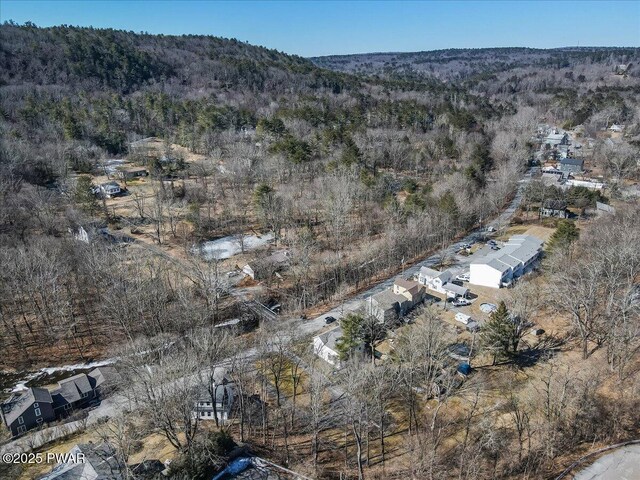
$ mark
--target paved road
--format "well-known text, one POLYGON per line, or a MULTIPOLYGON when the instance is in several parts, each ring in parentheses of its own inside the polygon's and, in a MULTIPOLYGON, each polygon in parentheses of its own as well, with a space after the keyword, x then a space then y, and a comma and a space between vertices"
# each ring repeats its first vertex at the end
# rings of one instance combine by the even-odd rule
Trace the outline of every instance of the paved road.
MULTIPOLYGON (((289 321, 290 325, 296 329, 298 334, 303 336, 318 334, 325 326, 324 318, 329 314, 337 319, 348 313, 359 309, 364 303, 365 299, 392 286, 397 275, 394 276, 357 295, 335 308, 314 319, 293 319, 289 321)), ((34 432, 0 447, 0 453, 9 452, 25 452, 44 444, 69 433, 66 428, 58 427, 52 427, 41 432, 34 432)), ((129 407, 128 401, 125 395, 118 394, 104 399, 98 407, 89 412, 86 425, 91 425, 107 417, 114 417, 118 411, 129 407)), ((474 242, 484 234, 479 228, 459 241, 444 249, 446 256, 456 260, 456 264, 450 268, 455 274, 467 270, 472 258, 456 255, 463 244, 474 242)), ((498 230, 507 225, 522 201, 523 189, 530 180, 530 171, 520 182, 514 198, 502 213, 485 227, 491 226, 498 230)), ((443 257, 443 251, 440 251, 404 270, 403 277, 409 278, 417 274, 422 266, 434 267, 443 257)), ((247 361, 257 357, 257 351, 254 347, 243 352, 242 357, 247 361)), ((330 390, 334 399, 341 397, 344 392, 338 387, 332 386, 330 390)), ((287 327, 284 323, 281 331, 285 331, 287 327)))
POLYGON ((588 467, 575 474, 574 480, 640 480, 640 445, 630 445, 614 451, 600 458, 588 467))

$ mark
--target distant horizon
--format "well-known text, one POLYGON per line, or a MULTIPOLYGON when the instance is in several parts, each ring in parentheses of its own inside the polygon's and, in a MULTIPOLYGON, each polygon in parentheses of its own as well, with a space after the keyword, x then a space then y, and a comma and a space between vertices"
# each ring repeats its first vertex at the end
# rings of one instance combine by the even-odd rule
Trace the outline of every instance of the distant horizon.
POLYGON ((121 30, 159 35, 206 35, 232 39, 306 58, 323 56, 426 52, 451 49, 527 48, 544 50, 566 48, 640 48, 640 2, 618 1, 545 1, 401 1, 395 2, 373 1, 240 1, 130 1, 98 0, 89 2, 29 0, 2 0, 1 20, 23 24, 29 21, 44 28, 65 25, 121 30))
POLYGON ((196 36, 218 38, 226 40, 234 40, 242 43, 246 43, 256 47, 263 48, 270 50, 276 50, 282 53, 293 56, 297 56, 308 59, 310 58, 333 57, 343 57, 365 55, 384 55, 429 53, 441 51, 458 50, 487 50, 510 49, 521 49, 547 51, 554 50, 579 49, 640 49, 638 46, 599 45, 568 45, 544 48, 527 46, 497 46, 475 47, 447 47, 434 49, 407 51, 370 51, 346 53, 304 56, 298 54, 280 50, 264 45, 256 44, 238 39, 233 37, 228 37, 212 34, 190 34, 186 33, 180 34, 153 33, 145 31, 134 31, 121 28, 107 27, 98 27, 91 25, 75 25, 71 24, 41 25, 28 21, 20 23, 12 19, 3 20, 3 24, 13 24, 20 27, 27 26, 28 22, 32 23, 35 28, 40 28, 44 29, 49 28, 67 27, 74 28, 84 28, 100 30, 111 30, 137 34, 138 35, 151 35, 172 37, 191 36, 196 36))

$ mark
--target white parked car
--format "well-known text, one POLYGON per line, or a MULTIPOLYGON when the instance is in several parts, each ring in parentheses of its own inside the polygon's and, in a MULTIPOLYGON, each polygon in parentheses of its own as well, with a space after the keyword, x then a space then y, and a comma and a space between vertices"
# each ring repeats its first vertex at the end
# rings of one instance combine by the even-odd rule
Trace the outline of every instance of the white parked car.
POLYGON ((465 298, 458 298, 452 302, 452 305, 455 307, 459 307, 471 305, 471 301, 465 298))
POLYGON ((472 320, 470 316, 465 314, 461 312, 457 312, 455 316, 455 320, 465 325, 469 324, 472 320))
POLYGON ((460 281, 467 282, 470 280, 470 272, 466 272, 456 276, 456 279, 460 281))

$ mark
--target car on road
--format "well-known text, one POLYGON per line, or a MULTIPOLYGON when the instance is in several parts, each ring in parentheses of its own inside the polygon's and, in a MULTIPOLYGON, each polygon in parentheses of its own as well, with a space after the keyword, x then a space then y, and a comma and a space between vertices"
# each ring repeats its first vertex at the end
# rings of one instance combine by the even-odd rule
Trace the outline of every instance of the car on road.
POLYGON ((459 307, 471 305, 472 302, 469 300, 465 298, 458 298, 453 301, 452 304, 455 307, 459 307))
POLYGON ((489 232, 494 232, 496 231, 495 227, 491 226, 488 226, 486 230, 489 232))
POLYGON ((491 248, 491 250, 498 251, 496 250, 501 250, 499 249, 501 248, 496 245, 492 245, 491 248))
POLYGON ((487 243, 488 245, 493 246, 497 246, 497 242, 494 240, 489 240, 487 243))
POLYGON ((325 324, 327 324, 328 325, 333 323, 336 322, 336 318, 332 316, 328 316, 326 317, 325 318, 325 324))

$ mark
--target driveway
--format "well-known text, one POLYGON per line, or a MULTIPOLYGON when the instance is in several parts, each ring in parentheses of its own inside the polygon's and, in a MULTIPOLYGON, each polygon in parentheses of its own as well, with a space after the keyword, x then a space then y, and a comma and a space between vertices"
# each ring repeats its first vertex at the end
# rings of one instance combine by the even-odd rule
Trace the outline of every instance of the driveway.
POLYGON ((640 445, 635 444, 620 448, 600 458, 588 467, 574 475, 574 480, 640 480, 640 445))

